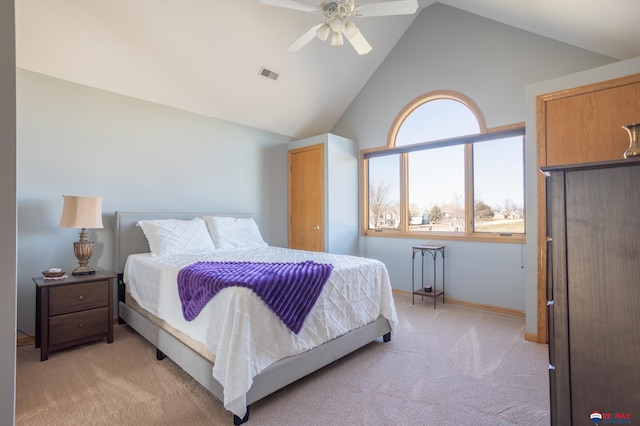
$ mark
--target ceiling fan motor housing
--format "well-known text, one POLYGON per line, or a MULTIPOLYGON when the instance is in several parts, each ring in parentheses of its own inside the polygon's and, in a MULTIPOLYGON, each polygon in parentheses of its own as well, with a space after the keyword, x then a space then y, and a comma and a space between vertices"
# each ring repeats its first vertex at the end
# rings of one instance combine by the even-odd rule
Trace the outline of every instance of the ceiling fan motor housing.
POLYGON ((353 4, 353 0, 328 0, 321 3, 322 12, 326 19, 330 22, 334 21, 336 18, 341 20, 353 13, 354 8, 353 4))

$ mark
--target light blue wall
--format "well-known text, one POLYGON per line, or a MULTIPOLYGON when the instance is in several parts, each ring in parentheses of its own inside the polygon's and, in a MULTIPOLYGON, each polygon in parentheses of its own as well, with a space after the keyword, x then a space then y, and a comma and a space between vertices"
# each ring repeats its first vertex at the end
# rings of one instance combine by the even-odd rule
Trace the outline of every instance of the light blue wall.
POLYGON ((0 6, 0 198, 3 202, 0 206, 0 425, 10 425, 14 424, 15 402, 15 367, 16 363, 15 352, 16 330, 16 132, 16 110, 15 106, 16 92, 14 1, 1 1, 0 6))
POLYGON ((62 195, 102 196, 104 229, 89 230, 90 237, 96 244, 90 264, 104 270, 113 270, 113 215, 115 211, 191 211, 246 212, 253 213, 266 241, 273 245, 287 246, 286 212, 287 207, 287 137, 99 90, 20 69, 17 73, 18 171, 18 271, 17 277, 18 327, 25 332, 33 332, 35 290, 32 278, 48 267, 61 267, 68 271, 78 265, 71 247, 78 238, 78 230, 58 228, 62 205, 62 195))
MULTIPOLYGON (((410 101, 423 94, 438 90, 454 90, 469 97, 482 109, 488 128, 525 122, 525 86, 537 82, 614 62, 613 59, 564 44, 437 3, 424 9, 372 77, 333 129, 332 133, 360 141, 360 149, 384 146, 391 125, 396 116, 410 101)), ((411 290, 411 245, 428 242, 444 244, 446 249, 447 296, 457 299, 523 311, 530 315, 525 289, 525 275, 532 266, 524 263, 527 253, 522 245, 510 244, 362 237, 361 250, 365 256, 380 259, 388 265, 393 288, 411 290)), ((528 139, 527 146, 535 145, 535 140, 528 139)), ((537 206, 527 204, 527 213, 537 206)), ((529 241, 535 240, 536 234, 530 234, 529 241)))

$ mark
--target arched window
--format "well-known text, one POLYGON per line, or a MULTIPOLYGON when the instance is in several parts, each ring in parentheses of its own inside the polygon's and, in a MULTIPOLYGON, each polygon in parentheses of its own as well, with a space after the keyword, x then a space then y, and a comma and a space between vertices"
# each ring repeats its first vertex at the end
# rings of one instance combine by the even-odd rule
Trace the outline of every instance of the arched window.
POLYGON ((484 131, 484 120, 480 111, 472 101, 460 94, 452 92, 437 92, 419 97, 410 103, 398 116, 392 126, 391 136, 388 141, 388 146, 401 146, 425 142, 448 139, 455 137, 479 133, 484 131))
POLYGON ((520 124, 491 130, 486 129, 483 115, 473 101, 461 94, 441 91, 424 95, 412 101, 399 113, 390 130, 386 148, 363 152, 363 167, 367 190, 364 196, 363 210, 366 214, 363 232, 368 235, 375 235, 400 233, 424 237, 425 233, 447 238, 513 239, 524 234, 524 165, 523 152, 524 126, 520 124))

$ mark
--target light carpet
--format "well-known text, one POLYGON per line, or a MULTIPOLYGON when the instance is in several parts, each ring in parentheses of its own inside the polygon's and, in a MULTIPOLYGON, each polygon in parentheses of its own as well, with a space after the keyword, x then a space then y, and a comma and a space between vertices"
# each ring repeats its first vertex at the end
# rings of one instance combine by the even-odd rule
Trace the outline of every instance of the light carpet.
MULTIPOLYGON (((410 293, 394 292, 400 322, 389 343, 379 340, 252 405, 248 425, 549 425, 548 357, 547 346, 524 341, 524 318, 441 302, 433 309, 431 299, 416 298, 416 304, 412 306, 410 293)), ((170 360, 156 361, 154 348, 126 325, 114 326, 114 343, 97 342, 51 353, 48 361, 39 362, 39 352, 32 345, 17 348, 16 409, 16 426, 128 425, 232 425, 232 415, 223 408, 222 404, 170 360)))

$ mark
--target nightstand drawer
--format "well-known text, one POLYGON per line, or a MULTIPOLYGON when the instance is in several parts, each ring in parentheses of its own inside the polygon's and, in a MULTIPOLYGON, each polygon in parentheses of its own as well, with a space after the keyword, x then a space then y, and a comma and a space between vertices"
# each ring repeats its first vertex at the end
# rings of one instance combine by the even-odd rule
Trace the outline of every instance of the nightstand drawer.
POLYGON ((106 334, 109 330, 109 311, 108 307, 95 309, 62 315, 50 318, 49 325, 50 344, 51 346, 101 334, 106 334))
POLYGON ((109 280, 93 282, 55 287, 50 288, 49 301, 49 315, 53 316, 95 308, 109 306, 109 280))

